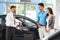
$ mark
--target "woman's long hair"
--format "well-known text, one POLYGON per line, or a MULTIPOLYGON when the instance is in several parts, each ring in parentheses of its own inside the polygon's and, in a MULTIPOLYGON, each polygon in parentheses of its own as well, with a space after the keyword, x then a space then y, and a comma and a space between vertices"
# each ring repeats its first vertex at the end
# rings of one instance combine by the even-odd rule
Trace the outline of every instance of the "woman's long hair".
MULTIPOLYGON (((47 9, 49 10, 50 14, 54 15, 53 14, 52 8, 48 7, 47 9)), ((49 14, 46 15, 49 16, 49 14)))

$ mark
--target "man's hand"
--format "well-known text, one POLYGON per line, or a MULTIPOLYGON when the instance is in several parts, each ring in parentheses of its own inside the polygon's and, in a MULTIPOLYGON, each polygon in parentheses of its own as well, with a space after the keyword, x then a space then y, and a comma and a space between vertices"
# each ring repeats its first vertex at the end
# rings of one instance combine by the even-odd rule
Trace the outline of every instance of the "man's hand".
POLYGON ((41 25, 38 23, 37 22, 38 28, 41 28, 41 25))
POLYGON ((16 26, 16 29, 22 31, 22 29, 18 26, 16 26))

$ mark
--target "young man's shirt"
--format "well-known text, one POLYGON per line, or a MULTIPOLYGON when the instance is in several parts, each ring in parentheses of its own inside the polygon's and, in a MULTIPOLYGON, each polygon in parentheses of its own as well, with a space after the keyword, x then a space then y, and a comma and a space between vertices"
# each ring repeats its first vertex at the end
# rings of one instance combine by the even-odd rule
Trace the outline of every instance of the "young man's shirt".
POLYGON ((9 13, 8 13, 5 19, 6 21, 6 26, 17 27, 15 26, 20 24, 15 21, 19 21, 13 16, 15 15, 11 12, 9 13))
POLYGON ((37 16, 37 23, 38 21, 41 25, 45 26, 46 25, 46 21, 47 15, 45 11, 43 12, 39 12, 37 16))

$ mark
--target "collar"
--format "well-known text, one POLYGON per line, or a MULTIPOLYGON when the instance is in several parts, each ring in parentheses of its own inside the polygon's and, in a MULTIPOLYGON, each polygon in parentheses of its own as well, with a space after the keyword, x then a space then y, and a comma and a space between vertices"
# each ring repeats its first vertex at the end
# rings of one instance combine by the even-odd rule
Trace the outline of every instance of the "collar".
POLYGON ((41 12, 40 10, 41 13, 45 13, 45 11, 41 12))

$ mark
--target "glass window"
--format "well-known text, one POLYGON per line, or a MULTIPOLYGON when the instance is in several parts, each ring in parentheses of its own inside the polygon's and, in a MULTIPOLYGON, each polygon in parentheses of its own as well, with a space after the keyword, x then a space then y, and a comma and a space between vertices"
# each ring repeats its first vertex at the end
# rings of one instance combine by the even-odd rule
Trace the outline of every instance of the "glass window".
POLYGON ((12 5, 16 6, 16 14, 20 15, 24 15, 24 4, 9 4, 7 5, 8 7, 8 12, 7 10, 8 14, 10 12, 10 8, 12 5))
POLYGON ((26 10, 35 10, 35 5, 33 4, 26 4, 26 10))
POLYGON ((0 0, 0 2, 5 2, 7 0, 0 0))
POLYGON ((0 2, 20 2, 20 0, 0 0, 0 2))
POLYGON ((43 0, 46 2, 44 3, 51 4, 52 4, 52 0, 43 0))
POLYGON ((48 7, 54 8, 52 1, 53 0, 44 0, 45 8, 46 9, 48 7))
POLYGON ((5 4, 4 3, 0 3, 0 14, 4 14, 5 12, 5 4))
POLYGON ((45 10, 48 6, 49 7, 53 8, 53 5, 51 4, 46 4, 45 6, 45 10))
POLYGON ((18 8, 17 11, 18 13, 16 14, 23 15, 24 15, 24 4, 18 4, 18 8))
POLYGON ((34 20, 35 20, 36 16, 36 5, 32 4, 26 4, 26 16, 34 20))
POLYGON ((7 0, 7 2, 20 2, 20 0, 7 0))

